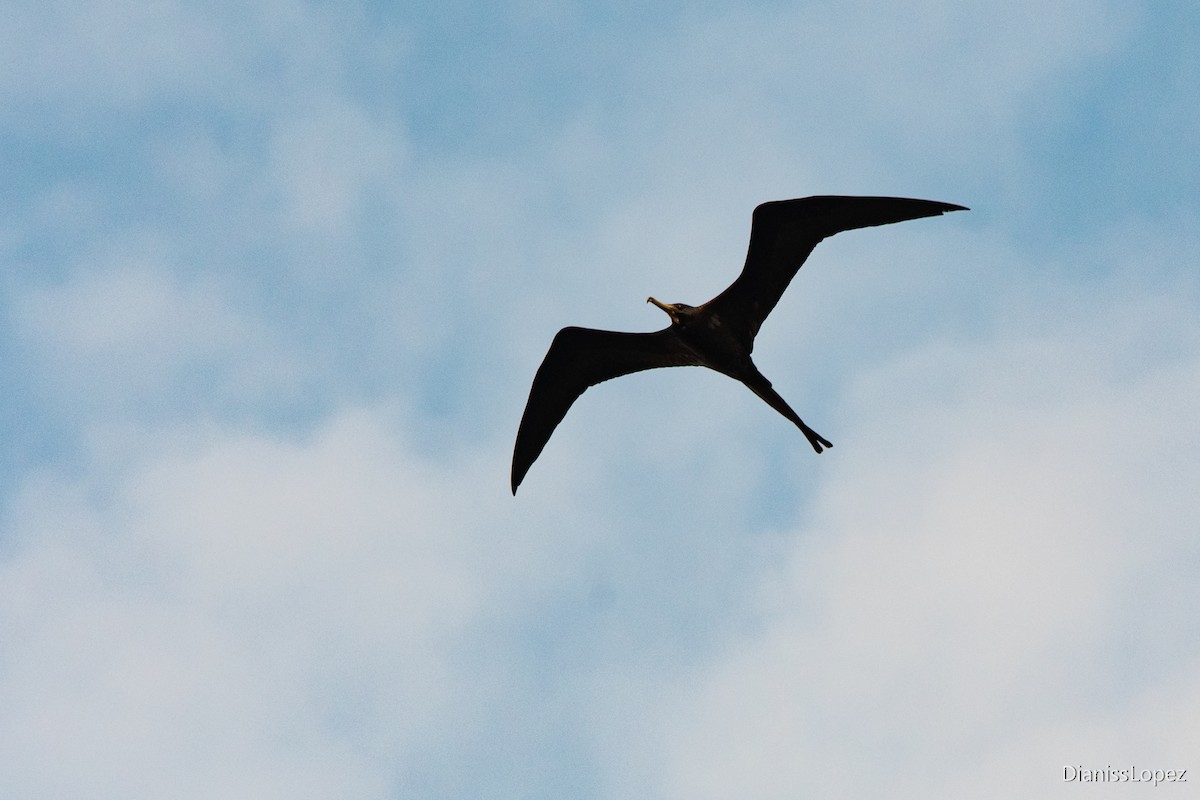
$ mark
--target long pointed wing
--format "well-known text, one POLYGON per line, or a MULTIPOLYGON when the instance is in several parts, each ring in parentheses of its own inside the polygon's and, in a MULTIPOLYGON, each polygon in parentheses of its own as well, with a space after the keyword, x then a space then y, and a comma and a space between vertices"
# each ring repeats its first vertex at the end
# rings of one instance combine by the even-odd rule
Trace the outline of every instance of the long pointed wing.
POLYGON ((739 277, 725 290, 708 304, 722 319, 735 320, 753 337, 807 257, 821 240, 843 231, 938 215, 951 211, 968 210, 963 206, 927 200, 883 197, 816 196, 807 198, 763 203, 754 210, 749 248, 745 265, 739 277))
POLYGON ((653 333, 625 333, 575 327, 567 327, 558 332, 535 376, 518 432, 514 450, 511 481, 514 495, 523 478, 573 403, 587 388, 600 382, 635 372, 660 367, 696 365, 701 364, 680 341, 670 327, 653 333))

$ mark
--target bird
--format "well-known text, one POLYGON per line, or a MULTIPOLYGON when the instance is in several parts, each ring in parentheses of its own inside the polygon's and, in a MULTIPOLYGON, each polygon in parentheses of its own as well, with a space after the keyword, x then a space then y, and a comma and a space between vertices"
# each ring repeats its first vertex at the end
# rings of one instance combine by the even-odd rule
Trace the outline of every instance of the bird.
POLYGON ((646 300, 669 315, 670 326, 655 332, 621 332, 570 326, 558 331, 534 378, 515 441, 511 473, 513 495, 576 399, 595 384, 635 372, 661 367, 703 366, 739 381, 799 428, 817 454, 833 445, 806 424, 773 388, 751 359, 755 337, 797 272, 819 242, 839 232, 894 223, 969 209, 957 204, 910 198, 829 195, 765 202, 754 208, 746 261, 738 278, 718 295, 700 306, 660 302, 651 296, 646 300))

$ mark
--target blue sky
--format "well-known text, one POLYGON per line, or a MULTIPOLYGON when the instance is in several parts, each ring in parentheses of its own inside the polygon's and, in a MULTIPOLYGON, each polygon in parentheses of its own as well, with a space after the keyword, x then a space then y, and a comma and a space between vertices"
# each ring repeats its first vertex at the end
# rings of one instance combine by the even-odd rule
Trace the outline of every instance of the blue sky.
MULTIPOLYGON (((1184 798, 1200 779, 1200 499, 1200 160, 1200 15, 1192 3, 917 2, 883 12, 873 3, 584 4, 455 2, 420 5, 164 3, 11 3, 0 39, 0 326, 0 437, 0 795, 16 797, 544 798, 1075 797, 1063 766, 1189 769, 1192 780, 1156 790, 1184 798), (761 332, 755 360, 791 405, 836 447, 817 458, 796 430, 738 384, 703 370, 658 370, 597 387, 579 401, 513 499, 507 489, 512 442, 534 371, 560 326, 656 330, 665 318, 643 298, 701 303, 739 271, 756 203, 824 193, 918 196, 971 206, 971 212, 844 234, 820 245, 761 332)), ((1135 789, 1111 784, 1086 789, 1110 797, 1135 789)))

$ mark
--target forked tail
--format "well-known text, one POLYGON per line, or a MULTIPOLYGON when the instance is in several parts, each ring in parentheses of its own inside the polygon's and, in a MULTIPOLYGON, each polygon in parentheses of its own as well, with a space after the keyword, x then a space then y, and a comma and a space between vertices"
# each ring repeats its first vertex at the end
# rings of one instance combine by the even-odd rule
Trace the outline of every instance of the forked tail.
POLYGON ((772 387, 771 383, 756 369, 753 374, 747 378, 743 378, 742 382, 769 405, 796 425, 805 435, 816 453, 821 453, 824 448, 832 447, 831 443, 807 425, 790 407, 786 402, 772 387))

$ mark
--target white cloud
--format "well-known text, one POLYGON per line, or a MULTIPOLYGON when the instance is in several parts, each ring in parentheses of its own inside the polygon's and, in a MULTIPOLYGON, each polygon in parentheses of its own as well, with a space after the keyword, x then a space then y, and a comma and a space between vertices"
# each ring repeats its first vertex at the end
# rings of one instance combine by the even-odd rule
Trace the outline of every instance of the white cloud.
MULTIPOLYGON (((654 158, 653 178, 675 199, 697 192, 720 194, 745 206, 763 199, 821 192, 903 194, 963 183, 963 177, 1002 183, 988 187, 991 199, 1000 191, 1015 191, 1024 174, 995 168, 1022 158, 1018 143, 1026 116, 1048 95, 1076 72, 1118 50, 1133 28, 1126 11, 1110 4, 1083 1, 1058 5, 1049 17, 1033 4, 934 2, 887 9, 871 3, 751 9, 739 6, 711 15, 699 16, 629 62, 628 92, 618 106, 633 113, 614 125, 615 135, 654 158)), ((634 171, 629 180, 646 183, 646 175, 634 171)))
POLYGON ((345 85, 353 79, 353 64, 393 64, 406 47, 393 29, 370 28, 354 11, 328 15, 301 2, 278 0, 252 6, 229 3, 204 6, 167 0, 150 4, 133 2, 17 3, 0 38, 0 94, 14 112, 9 118, 18 130, 31 130, 30 123, 52 121, 63 127, 45 134, 69 141, 107 129, 98 116, 115 111, 125 114, 143 112, 163 103, 208 108, 210 114, 233 111, 254 118, 345 85))
MULTIPOLYGON (((1198 693, 1195 638, 1170 643, 1168 630, 1187 631, 1198 592, 1187 576, 1199 557, 1193 529, 1200 467, 1194 456, 1200 425, 1190 399, 1200 391, 1200 349, 1145 363, 1132 377, 1122 373, 1142 342, 1127 335, 1136 318, 1113 327, 1108 312, 1093 310, 1069 315, 1049 339, 1020 338, 936 348, 881 368, 859 381, 850 412, 885 404, 887 412, 858 418, 855 443, 837 456, 810 518, 791 533, 791 552, 754 601, 750 627, 686 682, 667 687, 651 733, 633 745, 660 754, 665 766, 663 797, 792 797, 804 793, 915 796, 1052 796, 1062 788, 1062 764, 1136 763, 1163 768, 1184 767, 1196 737, 1189 725, 1198 693), (952 392, 927 396, 949 374, 952 392)), ((1157 324, 1197 331, 1186 301, 1154 304, 1157 324)))
POLYGON ((112 797, 168 792, 183 796, 382 797, 430 736, 454 738, 478 711, 478 692, 457 656, 471 627, 508 601, 513 575, 490 555, 486 509, 462 507, 455 484, 471 467, 450 475, 410 459, 394 446, 398 432, 374 414, 351 411, 332 420, 309 441, 297 443, 220 431, 178 430, 146 441, 142 455, 103 477, 93 471, 83 482, 50 478, 26 482, 8 514, 0 624, 6 632, 0 758, 7 794, 112 797))
POLYGON ((46 283, 9 296, 7 312, 21 338, 38 354, 37 375, 54 393, 71 397, 71 407, 113 413, 130 402, 145 413, 148 403, 161 406, 166 398, 190 396, 193 409, 206 403, 261 398, 270 391, 292 391, 304 378, 306 367, 284 348, 276 333, 250 311, 238 307, 232 284, 202 272, 186 278, 174 255, 152 239, 117 247, 110 253, 96 253, 96 262, 83 264, 61 284, 46 283))
POLYGON ((1 89, 10 102, 20 105, 31 103, 70 106, 69 100, 87 106, 112 102, 127 107, 168 86, 193 85, 196 80, 213 81, 228 65, 228 58, 208 19, 183 4, 171 2, 148 4, 118 3, 19 3, 5 31, 3 51, 7 62, 1 89))
POLYGON ((274 179, 284 207, 293 224, 322 233, 345 236, 367 190, 390 189, 389 196, 401 177, 400 171, 405 155, 404 135, 396 127, 369 119, 362 110, 343 99, 328 98, 317 102, 300 116, 280 124, 271 145, 274 179))

